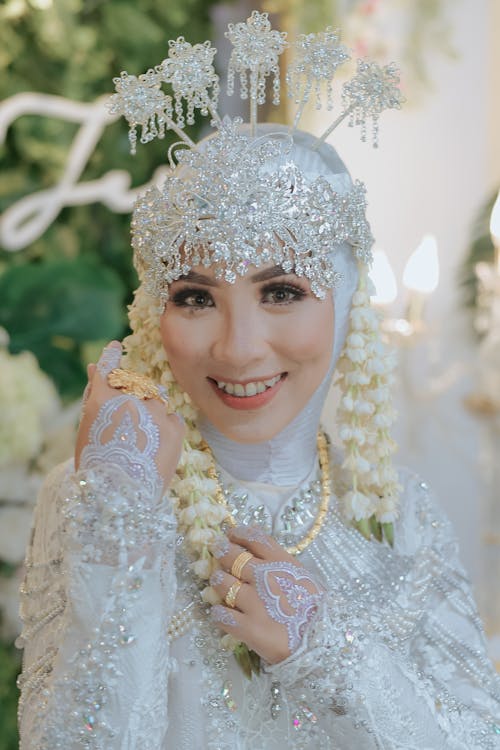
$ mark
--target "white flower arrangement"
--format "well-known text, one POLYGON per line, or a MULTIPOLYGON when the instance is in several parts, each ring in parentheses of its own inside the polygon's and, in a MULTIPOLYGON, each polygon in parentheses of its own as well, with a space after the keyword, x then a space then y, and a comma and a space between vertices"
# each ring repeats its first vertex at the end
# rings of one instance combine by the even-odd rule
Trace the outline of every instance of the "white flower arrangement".
POLYGON ((35 457, 42 445, 45 423, 60 407, 56 389, 49 377, 42 372, 34 355, 30 352, 24 352, 15 355, 11 354, 5 349, 0 349, 0 412, 2 416, 0 420, 0 470, 12 464, 23 464, 35 457))
POLYGON ((393 371, 396 363, 393 354, 386 352, 381 341, 378 315, 369 302, 374 290, 365 268, 359 264, 360 278, 357 290, 353 296, 350 318, 350 330, 337 365, 338 377, 336 383, 341 386, 342 395, 338 411, 339 435, 344 447, 345 455, 343 466, 351 475, 350 487, 341 498, 345 515, 369 539, 372 533, 380 540, 384 534, 389 543, 393 541, 393 526, 398 514, 399 485, 391 457, 397 447, 389 432, 396 416, 390 400, 390 387, 394 381, 393 371))

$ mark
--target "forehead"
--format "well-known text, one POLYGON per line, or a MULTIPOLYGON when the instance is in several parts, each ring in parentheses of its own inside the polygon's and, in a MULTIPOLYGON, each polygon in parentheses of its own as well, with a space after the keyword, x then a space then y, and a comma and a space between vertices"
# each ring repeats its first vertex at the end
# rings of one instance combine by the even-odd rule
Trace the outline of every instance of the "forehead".
MULTIPOLYGON (((282 266, 277 265, 271 262, 256 266, 248 263, 245 274, 241 275, 231 282, 218 278, 217 270, 212 267, 205 267, 202 265, 195 266, 179 278, 178 282, 188 282, 204 284, 210 286, 233 285, 240 280, 249 283, 259 283, 263 282, 287 275, 296 275, 293 268, 291 271, 285 271, 282 266)), ((307 283, 307 279, 303 280, 307 283)))

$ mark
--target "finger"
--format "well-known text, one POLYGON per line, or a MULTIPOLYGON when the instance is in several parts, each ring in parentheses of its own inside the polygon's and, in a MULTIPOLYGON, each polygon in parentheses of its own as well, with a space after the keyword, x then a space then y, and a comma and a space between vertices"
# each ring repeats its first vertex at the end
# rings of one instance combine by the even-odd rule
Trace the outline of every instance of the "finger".
POLYGON ((212 554, 217 558, 222 568, 241 580, 252 583, 254 582, 253 564, 261 558, 257 558, 245 548, 239 545, 231 543, 224 534, 221 538, 217 537, 216 541, 211 545, 212 554), (236 562, 236 570, 232 569, 236 562))
POLYGON ((244 623, 244 615, 240 612, 220 604, 216 604, 211 608, 210 617, 212 621, 216 624, 224 631, 232 635, 237 639, 241 639, 241 630, 244 623))
POLYGON ((226 604, 226 597, 232 588, 235 592, 234 607, 243 612, 249 611, 253 600, 252 595, 252 587, 248 584, 243 582, 221 569, 217 569, 211 576, 209 582, 226 604))
POLYGON ((92 379, 96 369, 96 365, 92 363, 91 363, 87 365, 87 374, 89 382, 92 379))
POLYGON ((114 369, 118 368, 121 363, 122 351, 122 347, 121 343, 117 341, 113 341, 104 348, 97 364, 97 370, 103 378, 107 378, 107 375, 114 369))
POLYGON ((274 538, 269 535, 265 534, 261 528, 256 526, 238 526, 228 530, 228 536, 231 541, 244 547, 250 551, 255 556, 264 560, 291 560, 293 559, 286 551, 274 538))
POLYGON ((84 407, 87 401, 90 394, 91 387, 91 383, 89 382, 88 382, 83 392, 82 397, 82 408, 84 407))

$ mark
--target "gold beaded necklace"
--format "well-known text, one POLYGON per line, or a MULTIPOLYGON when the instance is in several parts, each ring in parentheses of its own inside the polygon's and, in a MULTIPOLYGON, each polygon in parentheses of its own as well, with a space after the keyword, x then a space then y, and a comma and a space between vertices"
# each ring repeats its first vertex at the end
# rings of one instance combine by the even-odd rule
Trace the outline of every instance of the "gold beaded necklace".
MULTIPOLYGON (((320 468, 321 470, 321 485, 322 495, 316 516, 311 527, 305 536, 296 544, 285 548, 288 553, 292 555, 297 555, 307 548, 316 537, 321 529, 325 520, 328 511, 331 495, 330 463, 329 462, 328 442, 325 432, 319 431, 317 437, 317 444, 320 468)), ((201 448, 211 457, 211 464, 207 471, 208 477, 216 482, 215 498, 218 503, 227 509, 227 522, 232 526, 237 525, 229 510, 228 505, 215 464, 215 460, 212 452, 207 443, 203 441, 201 448)))

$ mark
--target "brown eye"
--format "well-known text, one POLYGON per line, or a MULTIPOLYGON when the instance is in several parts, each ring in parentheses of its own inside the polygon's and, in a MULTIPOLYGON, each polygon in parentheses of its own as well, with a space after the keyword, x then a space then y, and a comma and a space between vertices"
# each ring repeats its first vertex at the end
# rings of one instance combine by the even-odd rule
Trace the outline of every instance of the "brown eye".
POLYGON ((304 290, 289 284, 280 284, 267 287, 263 290, 263 301, 267 303, 279 305, 288 304, 301 299, 305 296, 304 290))
POLYGON ((185 289, 176 293, 173 297, 173 301, 176 306, 183 307, 187 307, 200 309, 214 306, 213 300, 210 294, 206 291, 199 289, 185 289))

